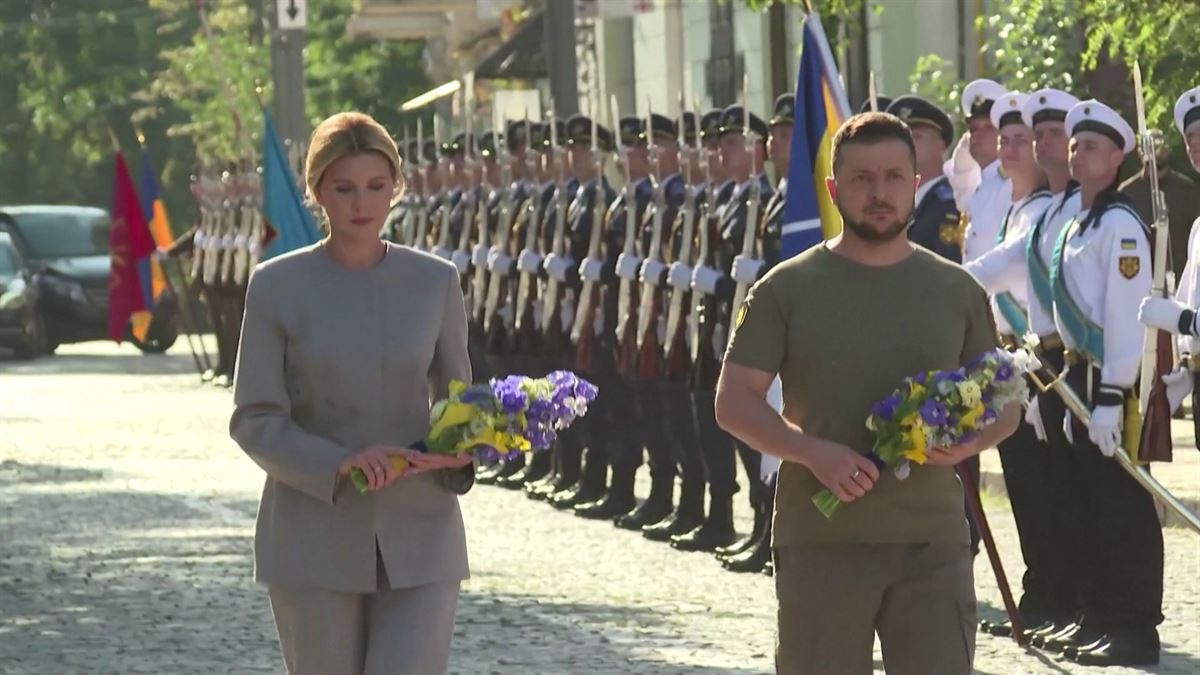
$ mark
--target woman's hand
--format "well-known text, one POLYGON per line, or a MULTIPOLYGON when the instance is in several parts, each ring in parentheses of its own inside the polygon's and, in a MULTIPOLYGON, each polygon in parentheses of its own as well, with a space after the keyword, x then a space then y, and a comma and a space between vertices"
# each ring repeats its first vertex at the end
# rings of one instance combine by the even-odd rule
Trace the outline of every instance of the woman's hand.
POLYGON ((348 476, 353 468, 361 469, 367 480, 368 490, 373 491, 386 487, 403 474, 393 464, 392 457, 403 457, 409 461, 411 466, 412 456, 422 454, 409 449, 386 445, 373 445, 355 454, 346 457, 339 466, 339 475, 348 476))
POLYGON ((403 474, 406 475, 419 473, 427 471, 447 469, 460 469, 472 463, 472 456, 468 453, 461 453, 457 455, 451 455, 428 453, 415 453, 408 455, 409 467, 403 474))
POLYGON ((979 454, 986 448, 980 447, 978 439, 947 448, 932 446, 927 451, 927 464, 939 466, 954 466, 969 458, 979 454))

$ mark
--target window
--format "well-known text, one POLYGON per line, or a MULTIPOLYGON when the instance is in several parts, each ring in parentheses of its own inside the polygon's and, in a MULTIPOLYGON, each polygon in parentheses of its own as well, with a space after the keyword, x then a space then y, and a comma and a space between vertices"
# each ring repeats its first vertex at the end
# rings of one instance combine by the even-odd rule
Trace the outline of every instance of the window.
POLYGON ((108 255, 108 240, 111 224, 108 215, 95 216, 88 212, 63 211, 59 212, 46 211, 12 214, 18 229, 28 244, 32 256, 39 259, 65 258, 108 255))

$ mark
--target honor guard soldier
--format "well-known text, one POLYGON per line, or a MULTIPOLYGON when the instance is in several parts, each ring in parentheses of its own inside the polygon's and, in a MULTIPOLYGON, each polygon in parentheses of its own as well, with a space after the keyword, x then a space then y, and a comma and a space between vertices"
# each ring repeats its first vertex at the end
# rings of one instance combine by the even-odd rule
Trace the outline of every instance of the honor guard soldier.
MULTIPOLYGON (((785 93, 776 98, 773 117, 768 121, 769 133, 766 148, 768 157, 779 179, 777 186, 763 210, 760 240, 761 260, 742 263, 753 267, 755 282, 781 261, 782 255, 782 219, 786 196, 791 140, 793 130, 795 99, 794 93, 785 93)), ((774 498, 774 483, 778 462, 774 457, 763 455, 761 459, 762 496, 755 502, 753 528, 747 536, 726 547, 717 550, 717 555, 725 569, 736 572, 758 573, 766 570, 771 559, 771 520, 774 498)))
MULTIPOLYGON (((1032 633, 1069 625, 1079 613, 1077 570, 1083 563, 1076 559, 1077 549, 1062 544, 1070 540, 1076 524, 1064 517, 1068 510, 1056 485, 1061 476, 1072 471, 1071 450, 1062 429, 1065 407, 1055 392, 1041 392, 1031 401, 1024 421, 1044 444, 1032 452, 1020 453, 1014 441, 1027 435, 1025 425, 1002 446, 1001 456, 1026 568, 1022 583, 1024 592, 1018 607, 1024 627, 1032 633)), ((966 266, 994 296, 1009 283, 1021 283, 1025 288, 1028 332, 1038 336, 1038 357, 1055 372, 1063 371, 1063 343, 1053 320, 1053 301, 1049 273, 1055 245, 1063 226, 1079 212, 1078 187, 1070 181, 1065 116, 1078 101, 1071 94, 1046 88, 1028 96, 1021 107, 1022 124, 1030 129, 1034 138, 1033 155, 1044 176, 1049 198, 1029 224, 1017 224, 1026 233, 1018 240, 1010 240, 966 266)), ((1012 636, 1012 624, 983 621, 980 628, 994 636, 1012 636)), ((1014 205, 1009 222, 1026 210, 1033 199, 1032 195, 1014 205)), ((1006 134, 1004 124, 1013 120, 1001 118, 1001 134, 1006 134)), ((1022 170, 1012 170, 1015 185, 1022 170)))
POLYGON ((1143 327, 1132 318, 1151 286, 1150 251, 1148 229, 1117 189, 1120 165, 1135 145, 1133 130, 1114 110, 1092 99, 1073 106, 1065 121, 1071 137, 1071 172, 1080 185, 1081 211, 1064 229, 1056 245, 1051 271, 1055 321, 1067 349, 1067 383, 1091 408, 1090 424, 1069 416, 1066 430, 1074 448, 1074 471, 1060 477, 1056 487, 1065 493, 1078 540, 1059 544, 1078 547, 1085 565, 1080 568, 1083 612, 1080 621, 1040 641, 1046 648, 1061 651, 1082 665, 1155 665, 1159 659, 1158 624, 1162 622, 1163 538, 1153 498, 1111 458, 1122 449, 1127 405, 1135 405, 1131 394, 1138 377, 1144 337, 1143 327))
POLYGON ((642 123, 633 153, 646 153, 648 177, 640 182, 649 190, 649 201, 636 229, 635 254, 639 263, 639 272, 635 275, 638 301, 633 335, 635 355, 631 377, 650 467, 651 492, 639 507, 615 519, 618 527, 640 531, 643 527, 659 522, 672 513, 679 452, 675 446, 678 440, 665 422, 673 407, 669 397, 675 395, 677 405, 681 389, 668 387, 664 381, 661 344, 665 328, 663 284, 666 268, 663 261, 671 224, 684 201, 685 187, 680 171, 678 134, 674 120, 657 113, 650 113, 642 123))
MULTIPOLYGON (((719 134, 720 159, 729 177, 736 185, 727 203, 720 209, 715 238, 715 267, 718 271, 715 286, 716 305, 713 348, 722 353, 735 310, 735 285, 748 281, 752 284, 757 275, 757 254, 744 248, 746 241, 756 241, 763 205, 769 201, 773 191, 763 172, 768 127, 763 120, 740 105, 732 105, 722 112, 719 134)), ((740 455, 747 474, 751 506, 757 511, 764 494, 760 473, 761 455, 752 449, 734 443, 732 437, 715 426, 715 415, 709 398, 696 412, 702 442, 708 437, 722 449, 705 456, 716 460, 716 466, 710 463, 709 472, 724 477, 720 490, 710 490, 710 507, 704 523, 689 533, 672 538, 672 546, 681 550, 713 552, 734 542, 736 535, 732 521, 732 494, 738 490, 735 478, 734 454, 740 455)))
POLYGON ((916 193, 916 204, 908 234, 911 241, 955 262, 961 262, 962 254, 961 232, 959 227, 960 215, 955 201, 953 188, 944 173, 944 158, 953 141, 953 124, 949 116, 935 104, 915 95, 901 96, 891 103, 885 111, 898 117, 907 123, 911 131, 916 151, 916 166, 921 182, 916 193))
MULTIPOLYGON (((875 110, 881 112, 887 111, 894 99, 890 97, 877 95, 876 97, 875 110)), ((872 103, 869 97, 861 104, 857 113, 862 114, 872 112, 872 103)))
MULTIPOLYGON (((718 321, 717 283, 723 277, 716 261, 719 216, 737 186, 721 161, 720 149, 722 109, 711 109, 700 116, 698 136, 700 146, 693 160, 703 180, 694 188, 696 205, 694 237, 690 244, 693 260, 677 259, 668 273, 672 287, 682 288, 683 276, 689 275, 688 312, 685 321, 686 345, 688 353, 687 378, 691 391, 691 426, 703 458, 703 468, 717 524, 724 521, 724 505, 731 507, 732 495, 736 488, 731 440, 716 424, 713 403, 714 388, 719 367, 719 358, 714 340, 718 321)), ((703 491, 684 489, 675 512, 661 522, 643 527, 643 536, 654 541, 672 541, 699 531, 706 523, 703 491)), ((716 539, 713 549, 730 543, 723 529, 719 525, 705 529, 705 539, 716 539)), ((682 241, 672 243, 673 250, 682 252, 682 241)))
POLYGON ((1003 87, 991 80, 974 80, 963 90, 962 109, 967 121, 968 130, 945 165, 945 173, 953 188, 963 224, 963 262, 971 261, 993 248, 1003 217, 1011 203, 1011 184, 1002 172, 998 158, 998 132, 991 120, 991 112, 995 101, 1006 93, 1003 87))
MULTIPOLYGON (((1197 310, 1200 306, 1200 218, 1192 226, 1186 250, 1187 261, 1179 278, 1179 283, 1174 299, 1149 297, 1144 300, 1140 309, 1139 318, 1145 325, 1178 334, 1177 350, 1181 357, 1181 370, 1163 379, 1168 385, 1168 394, 1173 410, 1190 393, 1200 391, 1196 384, 1200 369, 1200 335, 1195 318, 1197 310)), ((1174 108, 1174 119, 1176 127, 1184 139, 1186 149, 1193 168, 1200 172, 1200 86, 1184 93, 1177 101, 1174 108)), ((1193 397, 1193 419, 1197 442, 1200 443, 1200 408, 1193 397)), ((1172 250, 1175 255, 1179 256, 1179 250, 1172 250)))
POLYGON ((639 226, 653 196, 646 148, 642 136, 644 125, 639 117, 626 116, 618 121, 619 163, 626 184, 607 208, 603 236, 603 261, 599 269, 585 262, 593 275, 598 271, 601 277, 591 279, 601 284, 600 328, 592 365, 596 385, 609 394, 608 402, 603 408, 604 415, 595 418, 607 428, 606 448, 611 471, 609 487, 602 498, 575 506, 575 514, 588 519, 612 519, 623 515, 635 508, 634 483, 636 472, 643 460, 643 440, 639 433, 635 390, 632 385, 636 354, 636 285, 641 264, 634 252, 639 226))
MULTIPOLYGON (((568 287, 567 281, 578 266, 570 250, 572 243, 571 223, 577 213, 572 211, 580 183, 577 176, 590 174, 566 152, 576 146, 569 142, 567 122, 555 118, 553 130, 548 129, 544 147, 548 162, 547 166, 553 189, 547 208, 550 221, 545 228, 543 243, 545 254, 540 264, 544 285, 541 290, 543 342, 550 369, 572 367, 574 353, 570 338, 575 306, 573 299, 577 291, 568 287)), ((558 493, 572 489, 579 482, 583 443, 580 431, 564 430, 550 453, 552 469, 546 477, 527 486, 527 494, 532 499, 549 500, 558 493)), ((591 121, 585 118, 575 124, 587 126, 579 151, 581 155, 590 144, 591 121)), ((601 145, 597 142, 597 153, 601 145)))
MULTIPOLYGON (((698 118, 696 112, 684 111, 675 122, 681 144, 678 161, 682 166, 680 179, 667 178, 667 202, 678 213, 671 221, 664 260, 669 266, 663 282, 665 286, 664 303, 667 307, 662 341, 663 367, 660 387, 664 405, 664 422, 674 440, 675 457, 681 482, 680 498, 670 512, 655 522, 648 522, 640 528, 647 537, 652 530, 663 541, 698 527, 703 521, 706 478, 706 467, 695 423, 689 379, 691 362, 686 318, 691 312, 691 285, 693 261, 697 254, 697 234, 703 225, 703 206, 707 152, 700 144, 698 118)), ((719 123, 712 128, 715 136, 719 123)))
MULTIPOLYGON (((571 332, 574 352, 572 362, 585 377, 592 378, 598 334, 597 321, 602 262, 601 240, 604 233, 604 214, 616 195, 604 176, 608 156, 614 149, 612 132, 591 118, 577 114, 566 122, 568 157, 579 186, 568 210, 569 247, 564 256, 549 255, 545 262, 546 272, 567 287, 563 310, 566 329, 571 332), (588 315, 581 321, 576 320, 581 314, 588 315)), ((602 392, 594 403, 599 409, 593 408, 580 424, 573 425, 560 437, 562 464, 558 480, 560 486, 549 499, 559 509, 572 509, 578 505, 601 499, 605 494, 608 465, 607 450, 609 428, 602 422, 605 418, 604 407, 611 404, 611 394, 607 396, 602 392), (580 461, 585 446, 587 450, 586 462, 580 461)))

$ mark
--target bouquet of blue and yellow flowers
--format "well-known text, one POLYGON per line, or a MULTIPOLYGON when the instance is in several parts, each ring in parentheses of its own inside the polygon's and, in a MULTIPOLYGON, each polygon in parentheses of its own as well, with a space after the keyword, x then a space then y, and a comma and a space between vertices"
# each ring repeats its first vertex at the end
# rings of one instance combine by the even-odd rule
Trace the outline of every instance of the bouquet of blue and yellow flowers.
MULTIPOLYGON (((1024 375, 1037 367, 1036 359, 1027 351, 1021 350, 1011 353, 998 348, 978 356, 961 368, 951 371, 927 371, 908 378, 888 397, 874 405, 866 422, 867 428, 875 432, 875 444, 867 456, 879 469, 892 467, 896 477, 902 480, 908 477, 912 464, 922 465, 926 462, 928 449, 932 447, 949 448, 973 440, 985 428, 997 420, 1001 411, 1010 403, 1026 401, 1028 390, 1024 375)), ((826 518, 832 518, 841 503, 829 490, 822 490, 811 499, 826 518)))
MULTIPOLYGON (((597 387, 568 371, 556 371, 542 378, 511 376, 469 386, 461 381, 452 381, 449 386, 449 396, 433 405, 430 412, 430 429, 425 439, 412 447, 418 451, 451 455, 470 453, 485 463, 515 457, 521 453, 546 449, 552 446, 559 432, 584 415, 598 394, 597 387)), ((367 492, 367 478, 359 468, 351 470, 351 480, 360 493, 367 492)), ((394 456, 390 459, 396 472, 403 472, 408 463, 404 457, 394 456)))

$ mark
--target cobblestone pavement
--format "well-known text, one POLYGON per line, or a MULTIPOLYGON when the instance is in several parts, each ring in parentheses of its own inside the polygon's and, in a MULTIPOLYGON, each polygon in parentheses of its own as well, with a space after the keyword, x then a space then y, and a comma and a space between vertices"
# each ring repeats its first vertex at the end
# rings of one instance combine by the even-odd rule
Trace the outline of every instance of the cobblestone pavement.
MULTIPOLYGON (((226 437, 229 392, 199 385, 181 348, 164 357, 145 357, 130 349, 96 343, 62 348, 60 355, 28 364, 0 361, 0 674, 130 673, 268 673, 281 671, 265 592, 251 583, 250 539, 262 474, 226 437)), ((774 628, 772 582, 764 576, 729 574, 707 555, 681 553, 602 523, 585 522, 495 487, 479 487, 464 499, 474 577, 464 586, 452 664, 452 672, 516 674, 593 673, 770 673, 774 628)), ((1179 675, 1200 673, 1200 536, 1169 527, 1163 664, 1153 672, 1179 675)), ((1012 642, 980 636, 977 663, 979 673, 1132 673, 1125 669, 1089 670, 1017 648, 1012 642)), ((1014 526, 1002 498, 988 502, 1010 580, 1021 578, 1014 526)), ((986 558, 976 568, 982 616, 998 618, 1000 603, 986 558)))

